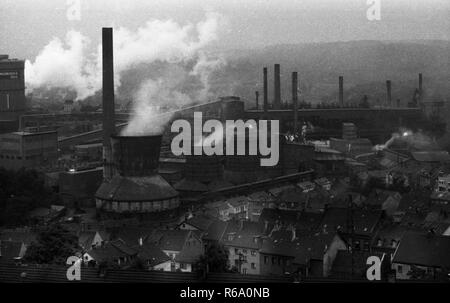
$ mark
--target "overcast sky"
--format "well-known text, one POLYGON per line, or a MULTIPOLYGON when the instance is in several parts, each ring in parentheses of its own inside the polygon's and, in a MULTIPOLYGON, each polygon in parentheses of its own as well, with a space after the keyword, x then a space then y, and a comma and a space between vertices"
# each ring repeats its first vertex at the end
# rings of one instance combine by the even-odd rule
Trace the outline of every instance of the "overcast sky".
POLYGON ((181 24, 194 23, 204 19, 206 12, 212 11, 220 14, 224 21, 219 32, 219 38, 213 46, 217 48, 230 49, 249 48, 284 43, 294 43, 359 40, 404 40, 429 39, 450 40, 450 0, 380 0, 381 21, 369 21, 366 16, 366 12, 369 7, 367 3, 376 0, 211 0, 81 0, 81 20, 70 21, 67 17, 68 3, 78 0, 1 0, 0 13, 0 53, 6 53, 13 57, 33 59, 54 36, 63 39, 68 30, 77 30, 95 42, 100 42, 102 26, 126 27, 132 30, 144 25, 146 21, 153 19, 171 19, 181 24))

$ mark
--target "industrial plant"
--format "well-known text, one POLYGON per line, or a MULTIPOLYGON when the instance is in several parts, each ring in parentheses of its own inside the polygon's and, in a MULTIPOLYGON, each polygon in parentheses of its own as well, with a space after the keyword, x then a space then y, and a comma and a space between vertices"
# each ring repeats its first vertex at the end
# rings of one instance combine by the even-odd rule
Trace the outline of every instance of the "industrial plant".
MULTIPOLYGON (((381 100, 369 99, 369 90, 362 96, 355 92, 354 81, 346 70, 329 72, 333 98, 313 103, 308 83, 318 81, 301 68, 279 63, 277 55, 257 67, 254 80, 256 88, 244 97, 235 92, 176 105, 170 104, 134 108, 117 101, 118 88, 123 83, 138 81, 119 70, 116 39, 123 33, 111 26, 96 30, 101 43, 101 90, 94 95, 102 102, 96 106, 66 96, 59 101, 59 110, 42 110, 32 102, 39 99, 51 109, 50 102, 34 90, 32 96, 26 94, 25 61, 0 54, 0 192, 5 202, 0 208, 0 282, 66 282, 67 256, 46 254, 43 250, 60 242, 80 262, 83 282, 279 282, 366 282, 370 280, 385 282, 450 282, 450 147, 446 140, 450 125, 448 117, 448 96, 436 97, 425 93, 432 81, 422 69, 415 69, 408 100, 398 99, 401 73, 378 83, 384 96, 381 100), (171 127, 176 120, 186 121, 193 131, 188 139, 190 154, 173 153, 172 143, 178 133, 171 127), (223 126, 228 121, 242 121, 243 128, 203 131, 194 129, 194 113, 201 113, 204 121, 215 121, 223 126), (261 146, 278 153, 275 165, 263 166, 261 160, 268 157, 260 152, 261 146), (247 121, 273 123, 257 139, 247 121), (379 260, 378 274, 370 276, 368 258, 379 260), (202 147, 215 148, 219 142, 221 154, 205 154, 202 147), (234 133, 233 142, 227 139, 225 131, 234 133), (63 235, 55 243, 49 235, 63 235), (248 151, 257 143, 253 155, 248 151), (354 104, 355 95, 362 101, 354 104), (280 128, 273 133, 275 122, 280 128)), ((163 91, 160 98, 185 98, 181 89, 175 97, 163 91)), ((150 70, 162 78, 169 69, 150 70)), ((156 80, 147 86, 150 92, 156 91, 156 80)), ((170 94, 176 89, 169 85, 170 94)))

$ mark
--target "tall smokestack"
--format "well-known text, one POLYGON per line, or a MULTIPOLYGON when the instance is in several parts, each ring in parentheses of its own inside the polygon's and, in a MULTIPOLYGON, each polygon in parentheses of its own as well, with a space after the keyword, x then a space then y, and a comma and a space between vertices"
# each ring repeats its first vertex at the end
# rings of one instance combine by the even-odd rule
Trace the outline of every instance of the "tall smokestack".
POLYGON ((267 67, 264 67, 263 72, 264 77, 263 98, 264 98, 263 103, 264 114, 265 118, 267 118, 268 104, 268 84, 267 71, 267 67))
POLYGON ((292 72, 292 99, 293 103, 294 119, 294 135, 297 131, 298 125, 298 77, 297 72, 292 72))
POLYGON ((419 73, 419 93, 421 97, 422 95, 422 91, 423 87, 422 86, 423 82, 421 81, 423 81, 422 77, 422 73, 419 73))
POLYGON ((280 78, 280 64, 275 64, 274 67, 274 109, 280 109, 281 105, 281 97, 280 78))
POLYGON ((339 105, 342 107, 344 107, 344 103, 343 90, 343 76, 339 76, 339 105))
POLYGON ((387 95, 387 106, 392 106, 392 102, 391 87, 391 81, 389 80, 386 81, 387 95))
POLYGON ((104 167, 103 178, 109 180, 112 176, 112 159, 111 136, 115 134, 115 116, 114 93, 114 79, 113 56, 113 28, 102 28, 102 76, 103 84, 102 95, 103 117, 103 147, 104 167))
POLYGON ((256 106, 256 110, 260 109, 259 108, 259 91, 255 91, 256 106))

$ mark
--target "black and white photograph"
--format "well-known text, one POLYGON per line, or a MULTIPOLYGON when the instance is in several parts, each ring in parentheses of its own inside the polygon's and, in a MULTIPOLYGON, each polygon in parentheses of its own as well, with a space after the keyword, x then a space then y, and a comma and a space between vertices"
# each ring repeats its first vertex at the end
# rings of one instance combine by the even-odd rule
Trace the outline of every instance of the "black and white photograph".
POLYGON ((72 285, 99 283, 147 283, 154 294, 163 291, 180 302, 233 301, 238 299, 283 300, 283 285, 296 293, 309 285, 352 284, 376 285, 449 284, 450 280, 450 0, 0 0, 0 283, 62 283, 72 285))

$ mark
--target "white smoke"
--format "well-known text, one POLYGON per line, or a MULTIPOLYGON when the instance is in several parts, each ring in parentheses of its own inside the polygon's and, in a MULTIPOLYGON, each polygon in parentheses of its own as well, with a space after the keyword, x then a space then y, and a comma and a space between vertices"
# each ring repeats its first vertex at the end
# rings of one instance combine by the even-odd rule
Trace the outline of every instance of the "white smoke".
POLYGON ((36 58, 33 64, 28 59, 25 63, 25 77, 27 92, 31 92, 36 88, 68 88, 77 92, 77 99, 83 99, 93 94, 101 88, 101 69, 96 58, 91 55, 87 56, 86 51, 90 42, 88 38, 75 31, 69 31, 66 35, 64 42, 57 38, 55 38, 47 45, 43 49, 36 58))
MULTIPOLYGON (((225 20, 217 13, 207 12, 204 20, 194 24, 190 23, 182 26, 171 20, 150 20, 143 26, 134 31, 122 27, 114 30, 114 66, 116 91, 121 85, 121 74, 125 71, 131 70, 143 64, 150 64, 154 62, 165 62, 170 66, 159 77, 140 79, 141 83, 137 91, 133 93, 133 117, 128 126, 122 133, 129 135, 136 133, 160 132, 171 116, 166 115, 162 118, 155 117, 159 112, 161 106, 181 107, 198 101, 204 102, 211 97, 209 81, 211 73, 224 65, 225 61, 221 58, 212 57, 205 52, 204 48, 218 37, 219 24, 225 20), (196 78, 202 87, 196 87, 194 92, 187 93, 181 91, 182 85, 192 77, 196 78), (189 61, 194 61, 193 66, 187 71, 185 67, 189 61), (184 69, 176 66, 183 65, 184 69)), ((97 47, 95 52, 88 53, 90 40, 77 31, 69 31, 64 42, 55 37, 39 54, 33 62, 26 60, 25 73, 25 79, 28 93, 38 88, 50 89, 55 88, 66 88, 76 92, 76 100, 81 100, 93 95, 101 89, 102 54, 101 43, 97 47)))
MULTIPOLYGON (((120 86, 120 74, 124 71, 143 63, 149 63, 159 60, 173 63, 182 62, 198 55, 199 51, 216 39, 218 30, 222 17, 216 13, 208 12, 205 19, 195 24, 190 23, 183 26, 171 20, 151 20, 135 31, 122 27, 114 30, 114 56, 115 84, 116 88, 120 86)), ((67 33, 64 42, 56 37, 46 45, 33 62, 27 60, 25 64, 25 78, 28 94, 38 88, 67 88, 75 91, 77 95, 76 99, 80 100, 92 95, 101 89, 101 44, 99 44, 95 51, 89 53, 90 40, 79 32, 71 30, 67 33)))
POLYGON ((413 148, 419 150, 432 149, 436 149, 437 145, 435 141, 427 135, 420 130, 414 133, 412 130, 404 128, 400 128, 398 132, 392 134, 390 139, 383 144, 379 144, 374 146, 374 150, 379 151, 383 150, 390 147, 396 140, 402 141, 408 145, 408 147, 413 148))

